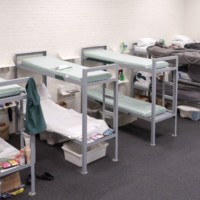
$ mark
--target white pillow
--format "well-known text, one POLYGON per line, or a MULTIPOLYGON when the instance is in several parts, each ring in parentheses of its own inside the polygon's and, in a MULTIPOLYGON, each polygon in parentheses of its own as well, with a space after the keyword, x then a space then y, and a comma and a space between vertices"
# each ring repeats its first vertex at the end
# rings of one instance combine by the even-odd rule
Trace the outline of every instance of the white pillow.
POLYGON ((155 40, 151 38, 142 38, 137 41, 137 45, 142 47, 143 46, 150 46, 155 44, 156 40, 155 40))
POLYGON ((41 85, 37 86, 37 90, 41 100, 50 99, 51 99, 51 95, 49 93, 47 88, 43 82, 41 85))
POLYGON ((186 43, 192 42, 194 41, 190 38, 186 36, 182 35, 176 35, 174 39, 175 41, 188 42, 186 43))
POLYGON ((190 42, 185 42, 173 40, 172 43, 172 44, 182 48, 184 48, 185 45, 189 43, 190 42))

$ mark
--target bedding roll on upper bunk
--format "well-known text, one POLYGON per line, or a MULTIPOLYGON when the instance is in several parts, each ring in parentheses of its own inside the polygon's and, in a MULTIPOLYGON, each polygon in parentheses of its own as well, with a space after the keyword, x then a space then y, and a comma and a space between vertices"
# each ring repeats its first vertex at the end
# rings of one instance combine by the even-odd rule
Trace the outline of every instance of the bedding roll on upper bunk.
MULTIPOLYGON (((64 80, 69 77, 74 80, 77 81, 81 81, 83 77, 83 69, 87 69, 89 67, 85 67, 74 63, 64 61, 53 57, 47 56, 41 56, 37 57, 34 57, 22 59, 20 68, 27 70, 34 71, 41 74, 45 74, 52 77, 59 79, 64 80)), ((92 82, 104 80, 111 78, 112 75, 108 72, 100 70, 97 71, 89 72, 87 78, 87 82, 92 82)))

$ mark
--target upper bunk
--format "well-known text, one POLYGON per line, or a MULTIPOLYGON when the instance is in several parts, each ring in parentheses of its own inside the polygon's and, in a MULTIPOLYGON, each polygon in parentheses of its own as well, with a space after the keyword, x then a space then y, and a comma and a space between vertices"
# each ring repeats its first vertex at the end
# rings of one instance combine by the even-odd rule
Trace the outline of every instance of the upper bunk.
POLYGON ((106 49, 106 46, 99 46, 95 47, 87 47, 82 49, 82 65, 84 62, 84 60, 91 60, 99 62, 107 63, 107 62, 111 63, 115 63, 127 68, 136 70, 141 71, 151 72, 155 70, 159 73, 164 71, 171 70, 170 64, 166 61, 171 59, 175 59, 177 57, 170 57, 159 59, 151 59, 135 56, 124 54, 123 54, 109 50, 106 49))
POLYGON ((0 104, 4 104, 8 102, 17 101, 19 101, 26 98, 26 93, 22 86, 19 84, 23 84, 27 82, 29 78, 30 77, 25 77, 21 78, 8 80, 6 80, 2 78, 0 78, 0 104))
POLYGON ((36 52, 30 53, 16 54, 16 66, 18 69, 22 69, 28 71, 37 73, 46 76, 52 77, 61 80, 73 83, 78 85, 82 85, 84 81, 85 82, 89 85, 93 84, 97 84, 107 82, 111 82, 115 81, 115 80, 109 72, 105 71, 106 69, 111 68, 116 68, 116 65, 112 64, 113 65, 91 68, 82 66, 78 64, 73 63, 61 60, 55 57, 47 56, 45 51, 43 52, 36 52), (41 55, 38 54, 43 54, 41 55))

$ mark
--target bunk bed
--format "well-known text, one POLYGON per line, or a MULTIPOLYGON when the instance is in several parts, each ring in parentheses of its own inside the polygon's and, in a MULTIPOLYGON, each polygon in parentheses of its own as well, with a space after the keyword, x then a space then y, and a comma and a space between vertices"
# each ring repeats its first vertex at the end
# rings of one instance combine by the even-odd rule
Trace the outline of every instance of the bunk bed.
MULTIPOLYGON (((179 81, 178 90, 178 99, 180 103, 189 104, 196 106, 199 106, 200 100, 199 102, 200 96, 200 50, 195 49, 179 48, 175 48, 157 45, 153 46, 147 48, 148 51, 151 56, 155 58, 159 58, 167 56, 178 56, 179 60, 179 78, 178 83, 179 81)), ((158 88, 160 87, 158 84, 158 88)))
MULTIPOLYGON (((148 72, 152 74, 152 88, 151 103, 149 103, 129 97, 123 95, 119 97, 118 106, 120 111, 124 112, 129 113, 138 117, 151 123, 151 141, 150 143, 153 147, 155 144, 155 129, 156 123, 174 117, 174 131, 173 136, 177 136, 177 82, 177 74, 178 60, 177 56, 173 56, 169 57, 154 59, 150 59, 128 55, 121 54, 116 52, 110 51, 106 49, 106 46, 98 46, 96 47, 88 47, 82 49, 82 63, 83 65, 85 60, 90 60, 99 62, 104 63, 108 62, 111 63, 117 63, 123 67, 128 68, 132 70, 132 78, 133 76, 133 71, 143 71, 148 72), (165 100, 170 100, 172 103, 172 109, 168 110, 163 107, 156 106, 156 76, 159 72, 164 74, 167 72, 172 72, 172 82, 166 83, 163 78, 162 86, 163 84, 162 101, 162 105, 165 105, 165 100), (172 85, 172 96, 166 95, 165 92, 165 85, 172 85), (167 62, 174 60, 176 64, 171 64, 167 62)), ((101 90, 88 90, 88 96, 98 101, 102 101, 102 98, 97 97, 101 94, 101 90)), ((109 106, 113 103, 109 101, 105 101, 109 106)), ((133 89, 133 85, 131 85, 131 90, 133 89)))
MULTIPOLYGON (((21 148, 25 147, 24 146, 23 135, 23 105, 23 100, 27 98, 27 94, 26 93, 19 84, 26 84, 29 78, 27 77, 23 77, 25 78, 14 79, 10 80, 0 79, 0 103, 1 105, 5 105, 6 103, 15 102, 16 104, 16 133, 19 133, 20 135, 21 148), (22 120, 22 125, 20 126, 18 122, 18 120, 22 120)), ((0 178, 8 175, 12 173, 20 171, 27 168, 31 168, 31 182, 32 180, 31 189, 29 195, 35 195, 35 175, 34 177, 35 171, 35 135, 31 133, 30 138, 31 158, 31 162, 27 164, 21 165, 16 166, 8 169, 1 169, 0 172, 0 178)), ((12 158, 16 152, 19 152, 17 150, 7 143, 5 141, 1 140, 1 146, 4 146, 3 152, 0 153, 0 159, 6 158, 4 157, 9 154, 12 158)))
MULTIPOLYGON (((81 119, 82 123, 82 128, 81 132, 82 136, 82 140, 74 140, 78 143, 82 146, 82 174, 87 174, 87 149, 88 147, 97 143, 105 141, 112 138, 115 138, 115 155, 113 161, 118 161, 118 107, 118 87, 117 80, 118 66, 115 64, 100 67, 90 68, 86 67, 76 64, 60 60, 54 57, 50 57, 46 55, 46 50, 41 52, 34 52, 30 53, 16 54, 15 60, 16 66, 16 77, 17 75, 17 69, 22 69, 28 71, 37 73, 42 75, 44 84, 47 85, 47 77, 52 77, 64 81, 79 85, 81 88, 82 117, 81 119), (108 98, 112 98, 114 103, 113 109, 114 115, 114 121, 113 134, 96 140, 90 143, 87 142, 88 125, 87 108, 87 88, 90 86, 100 85, 99 84, 103 85, 104 91, 107 83, 114 83, 114 93, 112 97, 105 96, 105 91, 103 96, 104 102, 107 97, 108 98), (117 72, 113 78, 111 74, 105 71, 103 71, 107 69, 113 69, 117 72)), ((103 110, 105 110, 105 103, 104 103, 103 110)))

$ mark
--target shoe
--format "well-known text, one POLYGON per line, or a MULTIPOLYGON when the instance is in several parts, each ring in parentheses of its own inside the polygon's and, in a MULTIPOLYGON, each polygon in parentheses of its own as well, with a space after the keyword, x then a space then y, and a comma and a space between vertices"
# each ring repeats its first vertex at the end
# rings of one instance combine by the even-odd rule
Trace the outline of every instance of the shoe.
POLYGON ((51 181, 54 180, 54 176, 53 176, 47 172, 46 172, 40 176, 39 175, 35 176, 39 179, 51 181))
POLYGON ((27 178, 26 183, 27 185, 31 185, 31 174, 29 174, 27 178))

